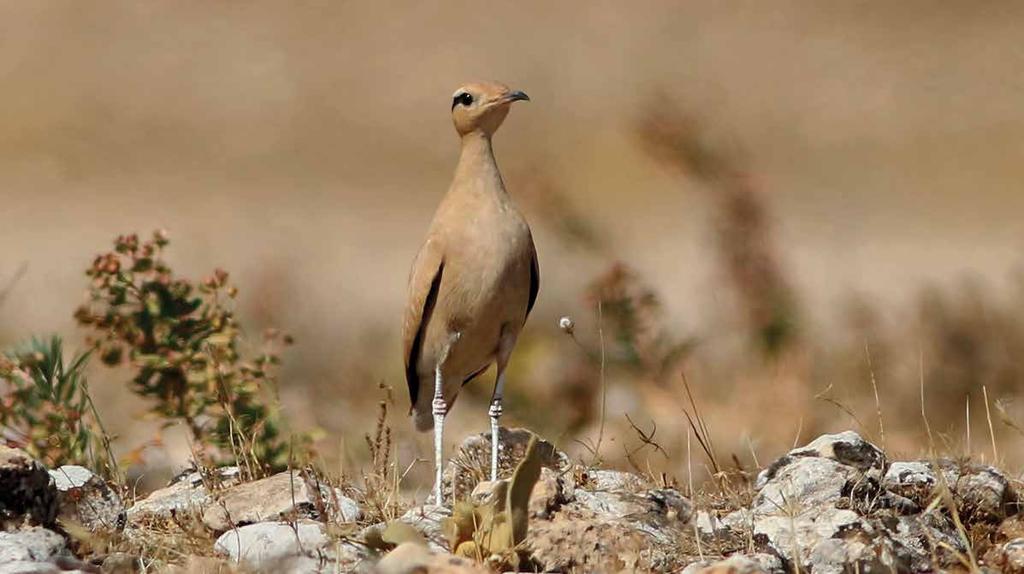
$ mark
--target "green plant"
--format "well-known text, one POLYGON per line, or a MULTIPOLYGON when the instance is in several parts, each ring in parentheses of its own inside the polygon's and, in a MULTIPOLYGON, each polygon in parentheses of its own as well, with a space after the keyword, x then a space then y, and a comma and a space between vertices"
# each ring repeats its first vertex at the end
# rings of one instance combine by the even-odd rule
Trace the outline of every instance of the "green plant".
MULTIPOLYGON (((612 340, 609 356, 613 363, 660 381, 671 374, 682 359, 694 349, 695 341, 690 338, 680 338, 673 334, 665 323, 663 306, 658 296, 636 272, 621 262, 616 262, 589 284, 586 296, 589 304, 600 311, 601 318, 607 323, 612 340)), ((601 353, 591 351, 592 356, 601 353)))
MULTIPOLYGON (((184 422, 200 455, 213 464, 237 463, 250 478, 287 467, 292 446, 282 430, 283 425, 276 399, 276 368, 280 363, 279 346, 290 344, 291 339, 271 330, 264 337, 262 349, 249 357, 242 351, 243 331, 231 307, 238 290, 228 282, 228 273, 219 269, 198 284, 176 277, 162 257, 169 242, 165 233, 158 231, 146 242, 134 235, 118 236, 113 251, 98 255, 86 273, 91 279, 88 302, 74 313, 79 324, 93 330, 93 341, 104 364, 114 366, 126 362, 133 368, 132 389, 151 401, 151 413, 165 420, 167 425, 184 422)), ((298 436, 297 447, 309 450, 309 437, 298 436)))
POLYGON ((67 464, 78 464, 109 471, 113 461, 109 454, 107 439, 88 393, 88 385, 83 373, 90 356, 89 352, 77 354, 65 364, 61 337, 54 336, 47 340, 34 339, 25 347, 0 355, 0 428, 8 439, 51 467, 67 464))

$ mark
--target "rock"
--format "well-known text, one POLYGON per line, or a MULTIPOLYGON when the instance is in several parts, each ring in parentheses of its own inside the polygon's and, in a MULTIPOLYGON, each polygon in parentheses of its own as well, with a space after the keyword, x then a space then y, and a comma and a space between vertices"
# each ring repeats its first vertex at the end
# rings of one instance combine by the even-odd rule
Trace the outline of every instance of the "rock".
POLYGON ((936 557, 940 558, 943 563, 956 561, 958 552, 961 556, 967 551, 951 520, 939 512, 914 516, 900 516, 894 523, 884 520, 876 522, 893 542, 898 555, 908 570, 918 572, 932 570, 936 557))
POLYGON ((594 492, 578 490, 570 508, 574 511, 592 515, 598 522, 621 521, 642 532, 651 536, 659 543, 670 541, 691 518, 692 506, 681 494, 672 489, 656 489, 636 494, 621 492, 594 492))
POLYGON ((812 554, 818 546, 827 540, 837 536, 845 530, 862 527, 861 519, 855 511, 837 509, 829 505, 819 507, 806 507, 795 514, 789 514, 785 511, 756 517, 754 523, 754 533, 755 541, 766 543, 766 549, 774 552, 790 562, 797 561, 803 566, 808 566, 812 554))
POLYGON ((529 505, 531 518, 548 519, 558 508, 574 499, 575 485, 571 472, 559 472, 547 467, 542 467, 541 475, 532 492, 529 505))
POLYGON ((491 571, 466 559, 448 554, 435 552, 424 546, 410 542, 406 542, 399 545, 380 560, 371 571, 375 574, 419 574, 423 573, 438 574, 489 574, 491 571))
POLYGON ((227 555, 232 561, 242 563, 263 571, 286 572, 301 572, 336 571, 343 564, 348 568, 353 566, 360 560, 357 546, 347 543, 332 544, 327 537, 322 524, 307 519, 295 522, 264 522, 243 526, 223 533, 216 541, 214 547, 217 552, 227 555))
POLYGON ((1001 523, 997 530, 997 537, 1001 540, 1009 540, 1015 538, 1024 538, 1024 514, 1017 514, 1008 518, 1001 523))
POLYGON ((941 459, 936 463, 921 461, 893 463, 885 474, 882 484, 885 489, 914 501, 920 507, 926 507, 939 492, 944 484, 952 493, 962 520, 967 523, 982 522, 996 522, 1007 516, 1017 504, 1017 495, 1011 487, 1007 478, 995 468, 982 465, 961 466, 948 459, 941 459))
POLYGON ((641 499, 644 509, 640 514, 634 514, 624 517, 631 522, 634 528, 648 535, 658 544, 663 545, 670 544, 680 536, 680 532, 686 527, 692 517, 692 504, 676 490, 667 488, 650 490, 642 494, 641 499))
POLYGON ((319 493, 319 500, 325 503, 323 510, 331 521, 339 523, 352 523, 362 519, 363 514, 358 502, 344 495, 343 491, 323 482, 319 475, 309 475, 307 483, 312 495, 319 493))
POLYGON ((682 570, 681 574, 765 574, 784 573, 785 569, 781 560, 776 556, 769 554, 758 554, 749 555, 734 555, 722 560, 713 562, 709 561, 693 563, 682 570))
POLYGON ((524 550, 542 572, 613 572, 642 570, 641 566, 650 566, 652 562, 647 554, 657 550, 646 535, 622 522, 603 522, 592 517, 575 518, 561 512, 551 520, 530 524, 530 531, 524 543, 524 550))
MULTIPOLYGON (((235 567, 223 558, 210 556, 193 555, 182 556, 179 560, 181 564, 168 565, 165 574, 204 574, 211 573, 222 574, 230 572, 235 572, 241 569, 235 567)), ((131 574, 141 573, 145 570, 131 571, 131 574)), ((112 573, 107 573, 104 569, 103 574, 114 574, 112 573)), ((123 574, 130 574, 126 572, 123 574)))
POLYGON ((541 470, 541 475, 531 492, 528 508, 531 518, 542 519, 550 518, 552 512, 567 500, 566 496, 563 490, 563 484, 556 472, 546 467, 541 470))
POLYGON ((621 471, 598 469, 588 471, 584 474, 582 488, 592 491, 629 492, 636 492, 646 489, 646 480, 635 474, 621 471))
POLYGON ((194 513, 198 514, 212 499, 212 491, 222 488, 226 488, 238 483, 240 473, 238 467, 224 467, 216 470, 214 477, 205 477, 200 472, 192 470, 182 474, 172 480, 168 486, 153 492, 145 498, 136 502, 127 511, 127 528, 129 532, 152 522, 168 520, 174 513, 179 515, 194 513))
POLYGON ((861 477, 855 469, 826 458, 808 458, 796 458, 779 469, 760 489, 753 502, 752 512, 768 515, 773 515, 781 512, 798 513, 805 509, 812 509, 826 505, 831 506, 844 495, 844 490, 851 481, 856 481, 861 477))
POLYGON ((490 503, 495 494, 495 489, 504 481, 488 481, 490 480, 477 483, 470 495, 470 500, 475 503, 480 504, 490 503))
POLYGON ((1000 572, 1006 574, 1024 574, 1024 538, 1015 538, 993 548, 990 552, 986 554, 986 559, 989 564, 994 567, 1000 572))
POLYGON ((88 564, 72 559, 65 559, 61 558, 53 562, 42 562, 20 561, 7 563, 0 565, 0 571, 4 574, 97 574, 101 571, 88 564))
POLYGON ((1009 514, 1016 513, 1017 497, 1011 488, 1007 479, 1001 472, 991 466, 974 465, 962 471, 955 487, 955 498, 962 520, 967 523, 982 522, 998 522, 1009 514))
POLYGON ((44 467, 21 450, 0 445, 0 528, 5 530, 21 524, 26 519, 33 524, 45 526, 52 525, 57 513, 57 493, 50 476, 44 467))
POLYGON ((813 548, 808 561, 811 572, 825 574, 842 574, 849 571, 864 572, 905 571, 893 567, 891 556, 884 558, 877 552, 872 540, 869 536, 860 535, 849 539, 833 538, 821 541, 813 548))
MULTIPOLYGON (((619 489, 620 481, 613 491, 594 491, 577 488, 572 501, 562 506, 550 519, 531 522, 525 545, 532 559, 545 570, 587 571, 646 570, 662 571, 678 569, 677 556, 671 549, 682 536, 692 515, 692 505, 675 489, 655 489, 630 492, 619 489)), ((580 482, 585 486, 594 483, 580 482)))
POLYGON ((0 572, 7 574, 85 574, 86 571, 81 570, 68 563, 65 569, 64 565, 48 562, 19 561, 7 563, 0 565, 0 572))
POLYGON ((62 573, 61 569, 53 563, 45 562, 21 561, 0 563, 0 566, 5 574, 55 574, 62 573))
POLYGON ((910 462, 893 462, 884 475, 882 484, 885 489, 901 495, 917 502, 920 506, 923 502, 926 506, 937 483, 938 479, 932 469, 930 464, 918 461, 910 462))
POLYGON ((936 493, 943 483, 954 493, 961 476, 961 469, 954 461, 947 459, 940 459, 935 463, 924 461, 902 461, 892 463, 883 478, 882 485, 886 490, 914 501, 918 506, 925 507, 930 504, 936 493))
POLYGON ((877 447, 866 441, 853 431, 823 435, 803 447, 791 450, 788 454, 781 457, 759 474, 755 487, 760 490, 783 468, 801 458, 810 457, 828 459, 859 471, 869 478, 881 480, 886 464, 885 454, 877 447))
POLYGON ((852 430, 839 433, 822 435, 801 449, 789 454, 796 456, 805 456, 809 455, 828 458, 856 469, 867 475, 875 471, 884 471, 886 464, 886 458, 882 450, 865 440, 857 433, 852 430))
POLYGON ((693 507, 690 501, 675 489, 669 488, 660 488, 646 491, 645 498, 649 505, 649 512, 655 513, 666 520, 677 522, 683 524, 690 522, 693 515, 693 507))
MULTIPOLYGON (((817 574, 839 574, 849 572, 918 572, 934 571, 937 560, 939 565, 956 564, 955 552, 964 553, 962 546, 952 541, 949 533, 931 527, 916 517, 900 517, 894 527, 888 520, 863 517, 847 522, 851 517, 846 514, 844 520, 835 520, 835 513, 846 513, 850 511, 834 510, 825 514, 826 520, 839 528, 829 528, 834 531, 830 536, 798 538, 794 543, 807 543, 809 547, 797 547, 782 556, 792 565, 794 556, 799 556, 801 570, 808 570, 817 574)), ((808 525, 807 521, 802 521, 797 524, 808 525)))
POLYGON ((734 526, 751 525, 755 542, 760 549, 779 556, 803 570, 810 568, 815 572, 832 572, 842 563, 861 564, 872 551, 875 529, 856 512, 858 506, 849 502, 862 494, 875 495, 878 491, 875 475, 880 481, 886 460, 881 451, 852 432, 824 435, 804 447, 792 450, 759 475, 757 482, 758 491, 749 512, 736 517, 729 516, 723 521, 734 526))
POLYGON ((12 532, 0 532, 0 564, 18 561, 48 562, 62 556, 69 556, 64 538, 55 532, 41 527, 30 527, 12 532))
POLYGON ((286 471, 267 478, 235 486, 223 492, 215 503, 208 504, 203 513, 202 520, 212 530, 222 532, 232 527, 264 521, 303 518, 320 518, 322 511, 340 521, 351 522, 362 516, 357 503, 340 492, 323 485, 317 485, 298 472, 286 471))
POLYGON ((640 514, 645 511, 645 507, 639 497, 623 493, 601 492, 594 492, 582 490, 576 492, 572 506, 577 509, 584 509, 604 520, 618 520, 636 514, 640 514))
POLYGON ((713 536, 724 531, 728 528, 718 516, 709 512, 704 510, 699 510, 694 517, 694 523, 699 532, 705 536, 713 536))
POLYGON ((761 553, 755 553, 745 557, 746 559, 754 562, 760 566, 763 571, 774 574, 785 572, 785 566, 782 560, 777 555, 761 553))
POLYGON ((138 556, 124 552, 113 552, 105 557, 101 564, 101 571, 105 574, 134 574, 142 570, 144 566, 142 559, 138 556))
POLYGON ((246 525, 223 533, 217 540, 214 547, 216 551, 225 554, 235 562, 248 562, 254 565, 259 565, 268 561, 307 552, 314 552, 329 544, 322 523, 307 520, 292 522, 265 522, 246 525))
POLYGON ((584 508, 605 519, 617 519, 632 515, 654 512, 667 516, 670 512, 675 514, 671 517, 685 522, 689 520, 693 510, 690 504, 676 489, 647 489, 642 479, 629 473, 614 471, 600 471, 596 480, 589 472, 579 488, 574 489, 572 497, 565 500, 578 508, 584 508))
POLYGON ((121 530, 125 523, 125 512, 121 497, 102 479, 84 467, 73 465, 65 465, 49 472, 54 481, 58 495, 59 517, 67 521, 73 521, 93 531, 102 530, 121 530))
MULTIPOLYGON (((425 505, 411 508, 404 513, 398 520, 412 526, 424 536, 430 549, 439 552, 447 552, 449 545, 442 528, 442 521, 446 518, 451 517, 451 510, 445 507, 433 505, 425 505)), ((365 538, 366 532, 374 528, 381 532, 387 525, 382 523, 370 526, 363 530, 362 538, 365 538)))
POLYGON ((893 507, 901 507, 905 514, 913 514, 930 504, 942 480, 945 480, 949 488, 953 489, 959 476, 959 470, 948 461, 941 463, 942 473, 935 472, 930 463, 915 461, 908 462, 893 462, 886 471, 882 481, 883 490, 893 499, 903 501, 902 505, 898 504, 893 507))
POLYGON ((962 472, 946 462, 936 467, 927 463, 893 463, 886 471, 884 455, 853 432, 820 437, 805 447, 792 450, 759 476, 757 494, 750 509, 742 509, 725 516, 721 522, 731 531, 738 533, 752 531, 756 549, 777 555, 786 561, 788 569, 808 570, 816 574, 856 571, 930 571, 938 565, 955 564, 957 554, 965 552, 954 525, 940 508, 921 513, 930 502, 936 486, 944 480, 950 483, 970 485, 964 492, 981 509, 1000 508, 997 499, 1005 505, 1007 488, 1000 490, 998 482, 989 472, 962 472), (965 482, 971 475, 979 477, 965 482))
POLYGON ((0 532, 0 572, 7 574, 23 573, 28 574, 47 574, 59 572, 63 574, 93 572, 98 572, 98 569, 75 558, 68 549, 65 540, 60 534, 42 527, 33 526, 10 532, 0 532))
POLYGON ((726 532, 731 532, 739 535, 743 535, 753 530, 754 513, 748 508, 740 508, 721 517, 720 521, 726 532))
MULTIPOLYGON (((461 500, 469 497, 477 484, 490 478, 490 462, 491 438, 490 433, 481 433, 465 439, 445 467, 443 478, 443 485, 446 496, 454 491, 454 500, 461 500)), ((531 431, 519 428, 513 429, 500 428, 499 477, 508 478, 523 457, 530 439, 533 435, 531 431)), ((538 446, 542 459, 542 465, 559 473, 567 471, 571 466, 568 456, 555 448, 552 444, 544 440, 538 440, 538 446)))

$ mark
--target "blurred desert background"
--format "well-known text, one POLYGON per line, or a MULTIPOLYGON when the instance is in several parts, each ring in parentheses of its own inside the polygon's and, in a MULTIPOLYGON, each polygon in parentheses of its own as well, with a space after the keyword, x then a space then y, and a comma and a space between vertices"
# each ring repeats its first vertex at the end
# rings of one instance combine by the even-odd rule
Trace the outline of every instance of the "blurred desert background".
MULTIPOLYGON (((527 425, 580 457, 592 457, 601 427, 602 387, 607 389, 601 460, 677 476, 706 468, 683 411, 691 408, 679 373, 685 375, 722 460, 752 468, 821 432, 854 428, 894 452, 915 454, 929 449, 920 396, 938 448, 1021 469, 1024 409, 1019 397, 1024 381, 1024 156, 1024 4, 1013 2, 519 2, 508 3, 202 2, 2 2, 0 14, 0 347, 55 332, 80 349, 86 338, 71 316, 89 286, 83 271, 117 234, 167 229, 172 242, 167 259, 180 274, 198 279, 224 267, 239 287, 238 315, 253 338, 272 325, 296 337, 285 355, 279 393, 294 428, 322 430, 318 451, 332 468, 363 465, 379 401, 388 400, 401 462, 429 459, 429 437, 410 430, 399 335, 407 271, 457 160, 458 143, 449 119, 450 94, 463 80, 492 78, 527 92, 533 101, 516 107, 494 142, 507 185, 534 228, 542 275, 540 298, 513 359, 504 425, 527 425), (575 341, 557 326, 563 315, 575 320, 575 341), (630 422, 654 437, 661 450, 645 444, 630 422)), ((158 431, 126 386, 128 375, 94 363, 88 372, 95 400, 120 452, 152 439, 158 431)), ((493 373, 472 383, 452 412, 447 444, 484 429, 493 373)), ((173 427, 144 457, 148 474, 165 476, 187 464, 188 451, 173 427)), ((406 486, 426 492, 430 463, 414 465, 406 486)))

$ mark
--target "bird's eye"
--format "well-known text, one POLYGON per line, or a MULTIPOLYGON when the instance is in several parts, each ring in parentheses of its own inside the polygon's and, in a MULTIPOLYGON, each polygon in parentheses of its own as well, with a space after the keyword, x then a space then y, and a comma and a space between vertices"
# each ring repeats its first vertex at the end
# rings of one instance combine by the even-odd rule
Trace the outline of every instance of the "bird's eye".
POLYGON ((453 110, 456 105, 470 106, 473 102, 473 98, 471 94, 463 92, 459 94, 454 97, 452 105, 453 110))

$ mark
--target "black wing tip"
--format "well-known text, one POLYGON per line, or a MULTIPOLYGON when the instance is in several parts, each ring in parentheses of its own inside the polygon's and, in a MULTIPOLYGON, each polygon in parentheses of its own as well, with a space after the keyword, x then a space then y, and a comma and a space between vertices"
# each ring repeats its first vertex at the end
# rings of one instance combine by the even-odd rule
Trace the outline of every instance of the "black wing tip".
POLYGON ((530 287, 527 311, 527 317, 530 313, 534 306, 539 293, 539 264, 535 250, 531 258, 530 281, 530 287))
MULTIPOLYGON (((431 284, 430 290, 424 302, 424 308, 418 328, 405 363, 405 374, 410 396, 410 402, 413 408, 417 404, 419 392, 419 376, 417 370, 423 337, 437 298, 444 267, 443 259, 439 265, 431 284)), ((419 428, 419 421, 417 417, 417 428, 419 428)))

